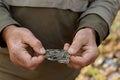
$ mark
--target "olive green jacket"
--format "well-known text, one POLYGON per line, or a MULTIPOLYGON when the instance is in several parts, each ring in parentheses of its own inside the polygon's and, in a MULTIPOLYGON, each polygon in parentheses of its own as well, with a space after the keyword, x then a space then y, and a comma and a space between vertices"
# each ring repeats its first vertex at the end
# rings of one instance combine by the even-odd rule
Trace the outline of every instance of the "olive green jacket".
POLYGON ((21 6, 36 7, 49 7, 63 9, 69 9, 74 11, 77 12, 85 11, 83 15, 82 16, 82 17, 92 13, 96 14, 102 17, 108 24, 110 26, 113 19, 117 11, 119 6, 120 6, 119 0, 2 0, 5 2, 9 5, 16 6, 21 6), (89 6, 89 9, 88 6, 90 2, 94 2, 89 6))
MULTIPOLYGON (((109 28, 108 27, 110 27, 116 15, 119 8, 120 4, 119 0, 0 0, 0 31, 2 31, 5 26, 12 24, 18 24, 18 22, 17 22, 12 18, 9 10, 9 6, 13 6, 30 7, 41 7, 54 8, 66 10, 70 10, 74 12, 82 12, 84 13, 80 16, 80 20, 85 18, 85 16, 92 14, 99 16, 99 18, 103 19, 103 20, 108 26, 106 27, 99 24, 101 23, 98 20, 98 24, 95 20, 94 23, 95 23, 97 24, 92 25, 88 23, 86 23, 85 22, 91 21, 93 22, 93 21, 89 19, 88 21, 86 19, 86 21, 82 21, 81 20, 79 29, 83 27, 87 27, 86 26, 93 28, 97 33, 99 37, 100 41, 100 42, 105 39, 109 32, 109 28), (83 24, 83 22, 85 23, 86 24, 83 24)), ((96 21, 97 19, 98 19, 97 17, 96 21)))

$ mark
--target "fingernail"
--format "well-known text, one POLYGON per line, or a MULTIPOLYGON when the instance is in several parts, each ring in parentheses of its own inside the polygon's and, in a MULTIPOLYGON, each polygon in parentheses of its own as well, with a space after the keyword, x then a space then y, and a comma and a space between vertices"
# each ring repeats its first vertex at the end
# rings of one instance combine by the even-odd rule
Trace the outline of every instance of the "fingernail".
POLYGON ((72 48, 71 48, 67 51, 70 53, 74 53, 74 49, 72 48))
POLYGON ((45 53, 45 49, 44 48, 40 48, 40 52, 43 53, 45 53))

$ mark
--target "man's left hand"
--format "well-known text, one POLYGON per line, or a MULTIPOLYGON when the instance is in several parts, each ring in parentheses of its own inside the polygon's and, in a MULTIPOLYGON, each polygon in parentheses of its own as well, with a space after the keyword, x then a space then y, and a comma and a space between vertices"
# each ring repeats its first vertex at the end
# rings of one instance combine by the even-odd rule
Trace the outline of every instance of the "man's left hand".
POLYGON ((68 66, 76 69, 80 69, 94 62, 95 60, 98 56, 98 49, 96 44, 96 40, 95 31, 90 28, 84 28, 80 30, 76 33, 76 34, 71 45, 70 46, 67 42, 64 46, 64 49, 67 50, 71 57, 70 58, 70 63, 69 61, 68 66))

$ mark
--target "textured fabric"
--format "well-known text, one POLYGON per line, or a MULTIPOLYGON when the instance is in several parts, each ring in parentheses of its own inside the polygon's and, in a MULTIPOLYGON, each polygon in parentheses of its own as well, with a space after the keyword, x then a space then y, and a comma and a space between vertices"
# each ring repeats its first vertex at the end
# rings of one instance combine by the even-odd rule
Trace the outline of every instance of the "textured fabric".
POLYGON ((76 32, 81 29, 87 27, 91 28, 96 31, 96 41, 97 45, 101 45, 99 44, 106 38, 109 33, 109 29, 107 25, 103 19, 97 15, 93 14, 89 15, 88 15, 84 17, 84 18, 80 20, 79 26, 76 32), (104 26, 104 27, 103 28, 103 26, 104 26))
POLYGON ((5 1, 8 5, 17 6, 21 6, 26 7, 24 6, 29 7, 46 7, 55 8, 64 9, 68 9, 79 12, 81 11, 85 11, 87 8, 89 0, 2 0, 5 1))
MULTIPOLYGON (((116 14, 120 5, 119 6, 119 1, 117 0, 89 0, 90 3, 91 2, 92 2, 91 4, 85 2, 87 2, 89 1, 87 0, 76 0, 72 1, 70 0, 65 0, 66 1, 67 1, 65 4, 64 2, 65 6, 67 3, 68 2, 70 2, 72 5, 72 3, 76 3, 72 8, 75 6, 76 6, 77 2, 78 4, 80 3, 79 7, 77 6, 80 10, 79 12, 83 12, 82 16, 80 16, 80 20, 81 19, 88 15, 93 14, 97 15, 103 19, 107 24, 110 28, 112 21, 113 21, 116 14), (85 8, 84 9, 84 10, 81 9, 85 8), (82 1, 80 2, 78 1, 82 1), (89 4, 89 6, 87 5, 89 4), (83 1, 83 4, 82 2, 83 1)), ((14 24, 18 24, 18 25, 20 24, 16 22, 12 17, 10 13, 11 12, 9 7, 10 3, 14 3, 15 2, 16 4, 16 1, 23 1, 21 0, 0 0, 0 33, 7 25, 14 24)), ((63 0, 55 0, 50 1, 52 2, 57 5, 60 5, 58 4, 57 3, 65 1, 63 0)), ((25 0, 21 3, 24 4, 27 2, 32 4, 32 2, 30 2, 30 0, 25 0)), ((4 43, 3 42, 2 38, 0 36, 0 44, 4 43)), ((100 36, 100 42, 105 38, 100 36)), ((49 1, 43 0, 44 3, 47 4, 48 1, 49 3, 49 1)), ((35 2, 36 4, 39 4, 39 2, 37 3, 37 0, 35 2)), ((57 8, 55 5, 54 7, 50 7, 53 8, 57 8)), ((42 0, 38 0, 38 1, 42 1, 42 0)), ((20 3, 22 2, 18 2, 18 4, 20 3)), ((30 7, 32 6, 28 6, 26 7, 30 7)), ((67 9, 66 7, 65 11, 67 9)), ((58 8, 61 9, 63 8, 58 8)), ((43 7, 45 7, 44 5, 43 7)), ((99 33, 98 35, 100 35, 99 33)), ((31 0, 32 1, 34 0, 31 0)))
POLYGON ((118 0, 96 0, 93 2, 92 3, 89 7, 83 14, 81 17, 81 18, 87 15, 91 14, 95 14, 99 16, 105 20, 109 27, 111 27, 112 21, 113 21, 116 14, 117 14, 118 10, 120 7, 120 1, 118 0))
POLYGON ((62 49, 64 44, 64 43, 69 42, 67 43, 71 43, 74 36, 74 34, 75 30, 79 27, 77 25, 76 27, 76 22, 78 19, 81 13, 77 13, 67 10, 52 9, 48 8, 25 8, 19 7, 21 8, 17 7, 10 7, 12 15, 13 18, 24 27, 25 27, 32 31, 32 32, 43 44, 46 49, 60 49, 58 48, 62 49))
POLYGON ((118 0, 2 0, 5 1, 7 4, 8 2, 8 5, 16 6, 20 6, 35 7, 49 7, 54 8, 65 9, 69 9, 74 11, 77 12, 85 11, 85 12, 82 16, 82 17, 87 15, 88 14, 92 14, 90 13, 96 14, 103 18, 108 24, 110 26, 113 20, 115 15, 116 15, 117 11, 120 6, 120 1, 118 0), (89 8, 88 10, 87 8, 88 6, 90 1, 93 1, 89 8))
MULTIPOLYGON (((15 5, 16 2, 16 5, 16 6, 20 6, 21 5, 17 5, 17 4, 21 4, 22 7, 22 3, 23 4, 25 5, 25 3, 27 7, 32 7, 30 6, 31 5, 27 6, 27 3, 32 4, 36 4, 36 5, 38 4, 42 6, 40 7, 46 7, 41 4, 43 1, 44 5, 45 3, 47 8, 49 8, 47 5, 48 4, 50 3, 48 2, 55 4, 55 6, 54 7, 50 7, 51 8, 58 8, 57 6, 61 5, 61 6, 65 7, 62 5, 67 5, 69 2, 71 5, 73 4, 73 6, 71 6, 71 8, 64 8, 66 10, 67 9, 73 10, 71 9, 75 7, 76 7, 78 8, 75 8, 81 10, 77 12, 83 12, 82 16, 79 18, 81 19, 88 15, 93 14, 100 16, 107 24, 110 28, 112 21, 113 21, 116 14, 120 5, 120 4, 119 0, 73 0, 75 1, 69 0, 34 0, 36 1, 32 0, 23 0, 25 1, 19 0, 0 0, 0 31, 4 29, 3 28, 7 25, 12 24, 19 24, 12 18, 10 17, 12 17, 10 13, 9 8, 10 3, 15 5), (61 4, 56 4, 59 3, 61 4), (91 5, 90 3, 91 1, 91 5), (32 2, 33 1, 35 2, 32 2)), ((99 38, 102 40, 105 38, 99 38)), ((59 9, 63 9, 63 8, 59 8, 59 9)), ((38 7, 40 6, 35 6, 38 7)), ((2 42, 1 40, 0 42, 2 42)))

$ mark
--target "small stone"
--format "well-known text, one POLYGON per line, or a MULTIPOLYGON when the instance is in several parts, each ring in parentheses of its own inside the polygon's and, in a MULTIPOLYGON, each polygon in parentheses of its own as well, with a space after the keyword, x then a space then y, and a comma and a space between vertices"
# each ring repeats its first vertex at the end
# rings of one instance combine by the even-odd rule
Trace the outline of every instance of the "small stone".
POLYGON ((107 58, 111 58, 112 59, 114 55, 114 51, 113 53, 112 51, 103 55, 107 58))
POLYGON ((116 59, 106 59, 104 65, 103 63, 103 68, 105 71, 106 75, 108 75, 116 71, 117 71, 118 67, 117 65, 118 65, 116 61, 118 60, 116 59))
POLYGON ((109 67, 109 65, 107 64, 103 64, 102 68, 103 67, 105 69, 109 67))
POLYGON ((118 71, 120 71, 120 67, 119 66, 118 71))
POLYGON ((117 64, 114 59, 107 59, 106 58, 105 63, 112 67, 117 67, 117 64))
POLYGON ((103 58, 105 57, 99 57, 94 63, 95 68, 96 67, 100 67, 103 63, 105 59, 103 58))
POLYGON ((114 58, 113 60, 116 64, 117 62, 118 64, 119 60, 118 58, 114 58))
POLYGON ((115 57, 120 59, 120 51, 116 51, 115 56, 115 57))
POLYGON ((105 72, 106 72, 107 76, 108 75, 115 72, 116 70, 117 72, 117 68, 115 67, 110 67, 108 68, 107 68, 105 72))
POLYGON ((80 75, 74 80, 90 80, 89 77, 88 77, 84 75, 80 75))
POLYGON ((114 72, 116 73, 112 73, 112 74, 108 76, 108 80, 120 80, 120 72, 114 72))

